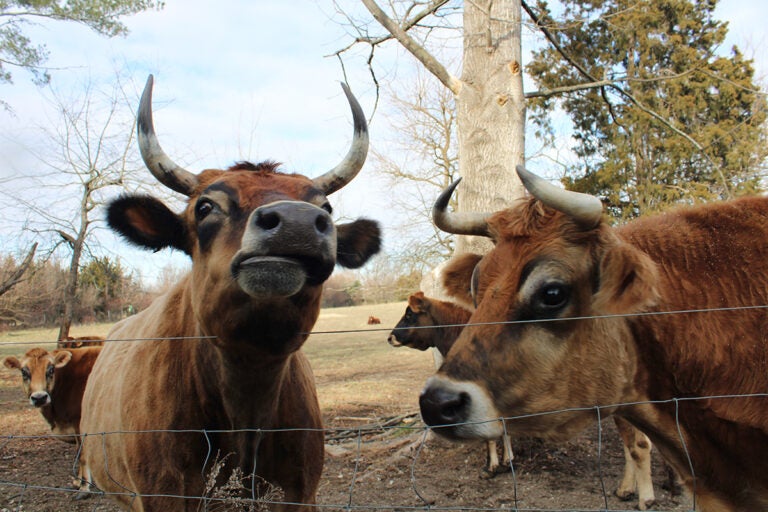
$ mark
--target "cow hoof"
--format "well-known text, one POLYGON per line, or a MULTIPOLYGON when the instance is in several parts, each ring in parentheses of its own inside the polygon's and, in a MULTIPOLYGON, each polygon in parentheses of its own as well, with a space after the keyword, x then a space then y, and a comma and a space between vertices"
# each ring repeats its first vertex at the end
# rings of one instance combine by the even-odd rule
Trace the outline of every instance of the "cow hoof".
POLYGON ((489 480, 494 478, 497 474, 494 470, 487 468, 483 468, 480 474, 480 478, 484 480, 489 480))
POLYGON ((493 468, 483 468, 481 474, 481 478, 486 480, 491 479, 500 474, 511 472, 511 467, 508 465, 500 465, 493 468))
POLYGON ((91 497, 93 493, 85 491, 80 491, 75 494, 73 499, 77 501, 79 501, 91 498, 91 497))
POLYGON ((617 489, 614 493, 617 498, 622 501, 628 501, 633 500, 636 496, 635 492, 633 491, 627 491, 619 489, 617 489))
POLYGON ((651 499, 644 501, 640 501, 637 508, 640 510, 649 510, 655 508, 657 504, 655 500, 656 499, 651 499))

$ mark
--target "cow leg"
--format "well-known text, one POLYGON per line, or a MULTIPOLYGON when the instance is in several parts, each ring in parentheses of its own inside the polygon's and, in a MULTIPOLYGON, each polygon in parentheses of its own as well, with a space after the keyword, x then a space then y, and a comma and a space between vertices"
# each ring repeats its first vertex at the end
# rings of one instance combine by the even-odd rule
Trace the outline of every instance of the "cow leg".
POLYGON ((623 447, 625 458, 624 474, 621 482, 615 493, 618 498, 624 501, 630 500, 637 493, 639 510, 646 510, 655 504, 655 498, 651 474, 651 454, 652 444, 646 435, 621 418, 613 416, 615 423, 623 442, 623 447))
POLYGON ((483 471, 482 478, 490 479, 496 476, 499 465, 499 459, 497 451, 497 444, 495 440, 486 440, 486 465, 483 471))
POLYGON ((509 436, 505 433, 502 437, 503 444, 502 463, 506 468, 511 469, 510 466, 511 463, 514 459, 514 454, 512 449, 511 442, 509 436))

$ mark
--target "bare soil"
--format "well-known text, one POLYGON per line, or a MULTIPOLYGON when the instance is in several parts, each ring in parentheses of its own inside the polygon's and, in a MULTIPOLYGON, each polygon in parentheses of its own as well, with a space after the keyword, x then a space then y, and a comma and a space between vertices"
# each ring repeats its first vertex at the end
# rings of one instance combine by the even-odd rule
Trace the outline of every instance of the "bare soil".
MULTIPOLYGON (((326 510, 463 510, 490 509, 560 511, 635 510, 636 501, 622 502, 612 494, 622 473, 624 461, 621 443, 611 420, 604 421, 567 443, 553 444, 531 439, 513 439, 514 457, 513 470, 487 479, 484 474, 485 450, 483 442, 457 443, 426 435, 417 413, 417 395, 425 379, 434 371, 431 354, 387 346, 386 336, 405 308, 403 304, 325 310, 305 348, 314 368, 327 431, 325 467, 317 499, 326 510), (370 327, 364 324, 369 314, 382 318, 382 325, 370 327)), ((48 437, 47 423, 24 401, 15 372, 0 368, 0 511, 45 511, 108 512, 120 510, 110 499, 98 496, 75 502, 71 483, 76 447, 48 437)), ((654 453, 654 480, 657 502, 655 510, 682 511, 691 509, 691 500, 685 496, 673 496, 661 487, 666 481, 666 472, 658 454, 654 453)), ((19 347, 19 354, 29 347, 19 347)))

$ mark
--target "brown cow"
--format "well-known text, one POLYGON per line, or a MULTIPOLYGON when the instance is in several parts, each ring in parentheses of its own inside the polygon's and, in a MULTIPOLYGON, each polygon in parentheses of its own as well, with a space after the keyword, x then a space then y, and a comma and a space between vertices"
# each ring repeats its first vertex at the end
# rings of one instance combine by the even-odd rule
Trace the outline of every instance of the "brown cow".
POLYGON ((372 325, 381 324, 381 322, 380 318, 370 315, 367 321, 368 326, 369 325, 372 325))
MULTIPOLYGON (((102 346, 73 349, 48 351, 42 348, 29 349, 21 359, 11 356, 4 359, 3 363, 8 369, 21 370, 22 385, 26 395, 32 405, 38 408, 41 414, 59 440, 80 445, 80 424, 83 395, 89 376, 102 346)), ((81 485, 82 468, 75 481, 77 486, 81 485)))
MULTIPOLYGON (((423 351, 432 348, 437 349, 441 356, 445 357, 471 315, 471 311, 450 302, 427 297, 420 290, 409 297, 405 313, 388 337, 388 343, 394 347, 405 346, 423 351)), ((502 460, 499 459, 496 439, 486 440, 486 465, 484 469, 484 477, 491 478, 497 474, 511 470, 510 463, 513 458, 511 443, 507 435, 502 435, 502 460)))
POLYGON ((703 511, 768 510, 768 402, 762 394, 768 392, 768 315, 763 308, 768 299, 768 197, 752 197, 682 209, 638 220, 615 229, 602 219, 602 203, 592 196, 565 191, 519 167, 518 174, 533 197, 497 214, 447 214, 444 209, 455 184, 438 197, 434 211, 436 225, 449 232, 489 236, 496 245, 486 256, 464 256, 446 286, 466 296, 470 289, 478 307, 463 331, 437 375, 429 379, 420 398, 421 412, 429 425, 462 424, 441 429, 445 435, 462 438, 492 438, 500 434, 499 419, 503 417, 510 432, 562 439, 573 436, 596 418, 596 412, 619 415, 647 434, 693 493, 697 508, 703 511))
POLYGON ((142 97, 138 118, 138 135, 142 156, 148 168, 161 183, 189 197, 184 211, 176 215, 155 197, 125 196, 109 204, 108 221, 111 227, 135 244, 155 250, 170 246, 185 252, 192 259, 192 271, 145 310, 116 324, 108 339, 137 341, 114 342, 105 346, 86 389, 81 429, 90 435, 84 438, 83 457, 95 487, 114 494, 123 505, 139 511, 192 511, 204 507, 205 484, 217 459, 225 463, 218 473, 220 482, 241 471, 248 496, 280 487, 286 505, 277 509, 304 510, 306 504, 314 504, 324 456, 324 437, 312 371, 301 348, 319 315, 322 286, 337 263, 350 268, 362 266, 380 247, 380 233, 376 222, 364 219, 338 226, 333 222, 327 196, 347 184, 364 164, 369 139, 364 114, 347 87, 343 86, 354 116, 353 145, 342 163, 316 179, 278 172, 274 163, 241 163, 227 170, 205 170, 196 175, 179 167, 161 150, 151 121, 151 75, 142 97))
MULTIPOLYGON (((409 297, 405 313, 388 337, 389 344, 396 347, 405 346, 423 351, 434 346, 444 358, 471 317, 471 311, 452 302, 439 300, 425 296, 423 292, 419 291, 409 297)), ((650 454, 652 447, 650 440, 642 433, 618 416, 613 417, 622 440, 625 459, 624 473, 615 494, 622 500, 629 500, 634 496, 638 496, 638 510, 646 510, 656 502, 651 475, 651 463, 650 454)), ((489 476, 509 468, 510 457, 512 452, 508 436, 504 435, 503 462, 499 464, 495 440, 487 441, 488 456, 485 471, 489 476)))
POLYGON ((68 336, 64 339, 60 339, 57 343, 57 348, 62 349, 66 349, 79 348, 91 346, 103 346, 106 338, 99 336, 92 335, 90 336, 74 337, 68 336))

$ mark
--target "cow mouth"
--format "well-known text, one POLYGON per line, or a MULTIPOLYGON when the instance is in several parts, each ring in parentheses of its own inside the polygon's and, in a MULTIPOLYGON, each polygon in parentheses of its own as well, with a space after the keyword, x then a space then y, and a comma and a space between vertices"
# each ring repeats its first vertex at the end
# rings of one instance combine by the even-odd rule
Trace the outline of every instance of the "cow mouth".
POLYGON ((328 270, 328 265, 324 264, 322 260, 313 258, 277 256, 244 256, 232 262, 232 274, 241 289, 249 295, 255 298, 288 297, 295 295, 307 284, 318 284, 323 282, 332 270, 332 264, 328 270))
POLYGON ((394 335, 390 335, 388 338, 388 343, 393 347, 400 347, 404 346, 394 335))

